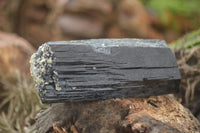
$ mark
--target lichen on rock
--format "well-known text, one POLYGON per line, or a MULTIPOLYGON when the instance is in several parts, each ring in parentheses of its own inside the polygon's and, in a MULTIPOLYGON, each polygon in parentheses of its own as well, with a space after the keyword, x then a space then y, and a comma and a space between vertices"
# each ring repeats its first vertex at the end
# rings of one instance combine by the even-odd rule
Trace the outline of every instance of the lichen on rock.
MULTIPOLYGON (((31 74, 33 78, 38 89, 38 91, 43 91, 45 93, 46 86, 48 88, 50 88, 47 86, 51 86, 51 88, 54 88, 54 83, 56 79, 57 78, 53 77, 57 75, 53 72, 53 60, 55 60, 54 53, 52 52, 50 47, 45 43, 46 44, 41 45, 38 49, 38 51, 31 56, 30 63, 31 67, 30 68, 31 74)), ((40 94, 42 94, 41 92, 40 94)))

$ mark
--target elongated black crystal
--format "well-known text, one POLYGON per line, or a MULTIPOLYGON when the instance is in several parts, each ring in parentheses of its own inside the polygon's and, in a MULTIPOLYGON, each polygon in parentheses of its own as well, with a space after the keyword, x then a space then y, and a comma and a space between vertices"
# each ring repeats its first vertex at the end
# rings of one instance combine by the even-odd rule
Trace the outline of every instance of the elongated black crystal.
POLYGON ((144 97, 148 96, 175 93, 179 90, 180 76, 175 57, 173 53, 164 41, 160 40, 128 39, 93 39, 91 40, 85 40, 52 42, 48 42, 42 45, 32 57, 30 61, 31 63, 31 73, 35 81, 41 99, 43 103, 67 102, 90 101, 114 98, 139 97, 144 97))

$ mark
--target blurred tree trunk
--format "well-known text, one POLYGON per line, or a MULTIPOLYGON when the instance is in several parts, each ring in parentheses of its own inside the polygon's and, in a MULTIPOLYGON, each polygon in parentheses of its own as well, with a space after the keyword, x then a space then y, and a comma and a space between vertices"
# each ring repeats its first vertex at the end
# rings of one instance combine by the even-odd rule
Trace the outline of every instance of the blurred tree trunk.
POLYGON ((139 0, 115 0, 117 1, 109 0, 86 0, 42 0, 38 1, 34 0, 16 0, 14 1, 10 0, 6 1, 4 0, 0 2, 0 11, 1 9, 0 18, 0 29, 4 31, 15 32, 29 41, 36 47, 47 41, 58 40, 84 39, 91 38, 108 38, 106 37, 115 38, 133 37, 152 38, 163 38, 152 26, 153 21, 143 5, 141 4, 139 0))

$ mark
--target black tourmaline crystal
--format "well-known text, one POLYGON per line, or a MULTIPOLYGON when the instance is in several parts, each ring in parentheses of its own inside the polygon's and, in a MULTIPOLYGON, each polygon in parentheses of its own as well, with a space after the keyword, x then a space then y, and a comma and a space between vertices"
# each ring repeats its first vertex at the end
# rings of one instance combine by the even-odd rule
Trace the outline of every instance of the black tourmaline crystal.
POLYGON ((93 39, 91 40, 68 41, 48 42, 39 47, 38 51, 32 55, 30 62, 31 64, 31 73, 38 89, 39 95, 43 103, 67 102, 90 101, 115 98, 138 97, 142 97, 165 94, 174 93, 178 92, 180 80, 180 76, 175 57, 173 53, 164 41, 160 40, 127 39, 93 39))

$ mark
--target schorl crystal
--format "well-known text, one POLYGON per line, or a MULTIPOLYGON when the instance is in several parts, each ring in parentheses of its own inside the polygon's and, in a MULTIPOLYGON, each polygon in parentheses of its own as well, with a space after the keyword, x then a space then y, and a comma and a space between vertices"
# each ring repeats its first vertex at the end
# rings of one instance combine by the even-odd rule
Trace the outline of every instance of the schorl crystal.
POLYGON ((160 40, 127 39, 94 39, 90 40, 64 41, 52 42, 48 42, 39 47, 38 51, 32 55, 30 62, 31 66, 31 73, 37 87, 40 98, 43 103, 69 102, 90 101, 101 100, 115 98, 140 97, 145 97, 155 95, 160 95, 164 94, 175 93, 179 91, 180 76, 175 57, 173 53, 164 41, 160 40))

